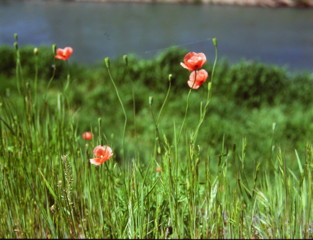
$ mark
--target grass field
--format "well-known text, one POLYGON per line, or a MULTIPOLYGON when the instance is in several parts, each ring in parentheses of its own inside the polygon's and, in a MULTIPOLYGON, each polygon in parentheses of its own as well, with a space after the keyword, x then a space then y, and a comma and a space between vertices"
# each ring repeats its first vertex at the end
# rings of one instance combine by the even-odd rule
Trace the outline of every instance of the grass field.
POLYGON ((219 58, 214 68, 215 53, 205 53, 208 61, 204 66, 210 77, 198 90, 190 90, 187 84, 189 73, 179 65, 187 52, 183 49, 172 48, 153 59, 141 59, 135 56, 126 56, 89 66, 54 59, 55 49, 26 47, 18 48, 17 36, 14 47, 0 46, 0 181, 0 238, 9 238, 215 238, 313 238, 312 194, 313 149, 312 142, 313 121, 312 94, 313 75, 309 73, 291 73, 286 69, 257 62, 244 61, 231 65, 225 60, 219 58), (92 165, 89 160, 93 157, 93 149, 98 145, 109 145, 113 151, 113 157, 99 166, 92 165), (94 137, 89 141, 81 138, 84 131, 91 131, 94 137))

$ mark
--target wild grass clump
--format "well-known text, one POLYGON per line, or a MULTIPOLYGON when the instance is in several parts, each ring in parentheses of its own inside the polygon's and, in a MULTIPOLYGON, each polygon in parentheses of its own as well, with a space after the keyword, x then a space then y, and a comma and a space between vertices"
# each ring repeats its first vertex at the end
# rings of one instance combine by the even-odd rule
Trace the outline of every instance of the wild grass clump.
POLYGON ((216 238, 312 238, 312 178, 313 162, 311 97, 313 75, 308 73, 292 74, 285 69, 256 62, 244 61, 231 66, 225 59, 214 63, 217 53, 205 53, 209 61, 203 67, 209 74, 208 80, 197 90, 188 90, 188 71, 179 66, 187 52, 183 49, 173 48, 150 60, 141 59, 135 56, 126 56, 90 66, 84 66, 55 59, 56 45, 50 48, 41 47, 34 51, 33 47, 19 48, 16 34, 14 47, 0 46, 0 181, 0 238, 216 238), (92 152, 97 145, 112 147, 114 157, 107 159, 101 155, 104 162, 99 166, 92 165, 89 159, 99 157, 92 152), (86 130, 93 133, 90 141, 81 136, 86 130))

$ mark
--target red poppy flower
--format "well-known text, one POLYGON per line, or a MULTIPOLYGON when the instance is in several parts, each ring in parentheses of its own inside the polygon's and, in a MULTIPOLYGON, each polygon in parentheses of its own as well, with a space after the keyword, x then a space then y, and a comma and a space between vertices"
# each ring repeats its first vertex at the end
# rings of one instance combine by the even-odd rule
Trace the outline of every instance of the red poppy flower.
POLYGON ((156 167, 156 172, 161 172, 162 170, 162 168, 160 167, 156 167))
POLYGON ((200 53, 190 52, 189 53, 185 55, 184 59, 184 63, 181 62, 181 66, 182 66, 190 71, 194 71, 202 67, 206 61, 206 57, 204 53, 200 53))
POLYGON ((190 75, 189 79, 187 83, 189 87, 193 89, 197 89, 207 80, 208 76, 208 74, 206 70, 203 69, 198 71, 193 71, 190 75))
POLYGON ((95 147, 93 151, 93 152, 96 157, 97 158, 90 159, 90 163, 94 164, 95 165, 99 165, 110 159, 113 155, 112 149, 108 146, 104 146, 98 145, 100 146, 95 147))
POLYGON ((66 47, 63 49, 59 48, 57 49, 55 58, 61 60, 66 60, 72 55, 73 51, 74 50, 70 47, 66 47))
POLYGON ((85 132, 82 134, 82 138, 84 138, 86 140, 92 140, 93 136, 92 132, 85 132))

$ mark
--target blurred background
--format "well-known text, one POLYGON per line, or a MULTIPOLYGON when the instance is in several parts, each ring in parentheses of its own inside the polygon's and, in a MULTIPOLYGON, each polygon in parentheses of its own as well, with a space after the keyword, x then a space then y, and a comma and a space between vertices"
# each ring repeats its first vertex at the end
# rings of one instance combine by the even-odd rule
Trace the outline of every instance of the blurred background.
POLYGON ((0 44, 12 45, 14 41, 13 34, 18 32, 20 45, 47 46, 55 44, 59 47, 72 46, 75 51, 70 61, 91 64, 99 61, 106 57, 117 57, 125 54, 134 53, 145 58, 150 58, 171 46, 179 46, 192 51, 204 51, 212 59, 214 54, 210 38, 216 37, 219 41, 219 51, 221 56, 226 58, 233 63, 243 59, 250 60, 259 60, 266 63, 271 63, 286 67, 290 70, 304 70, 312 72, 313 60, 313 8, 270 8, 204 4, 139 3, 95 2, 84 1, 80 2, 70 1, 32 1, 0 0, 0 44))

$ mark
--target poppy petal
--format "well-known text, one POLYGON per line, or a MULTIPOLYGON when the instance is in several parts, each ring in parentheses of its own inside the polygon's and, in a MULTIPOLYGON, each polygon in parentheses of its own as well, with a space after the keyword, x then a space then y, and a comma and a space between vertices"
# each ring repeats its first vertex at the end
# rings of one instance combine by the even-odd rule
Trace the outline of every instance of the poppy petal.
POLYGON ((100 157, 105 155, 105 150, 103 146, 99 145, 95 147, 93 151, 93 153, 96 157, 100 157))
POLYGON ((193 71, 193 68, 191 68, 185 64, 181 62, 181 66, 190 71, 193 71))
POLYGON ((185 55, 184 59, 184 63, 181 63, 182 66, 190 71, 193 71, 198 69, 202 67, 206 61, 206 57, 204 53, 200 53, 190 52, 189 53, 185 55))
POLYGON ((189 80, 187 83, 190 88, 195 89, 199 89, 200 85, 199 85, 193 81, 189 80))
POLYGON ((101 158, 92 158, 94 159, 90 159, 90 163, 96 165, 101 165, 104 161, 103 162, 101 158))
POLYGON ((59 48, 57 49, 55 58, 58 59, 62 60, 66 60, 70 57, 73 52, 73 49, 70 47, 66 47, 63 49, 59 48))

